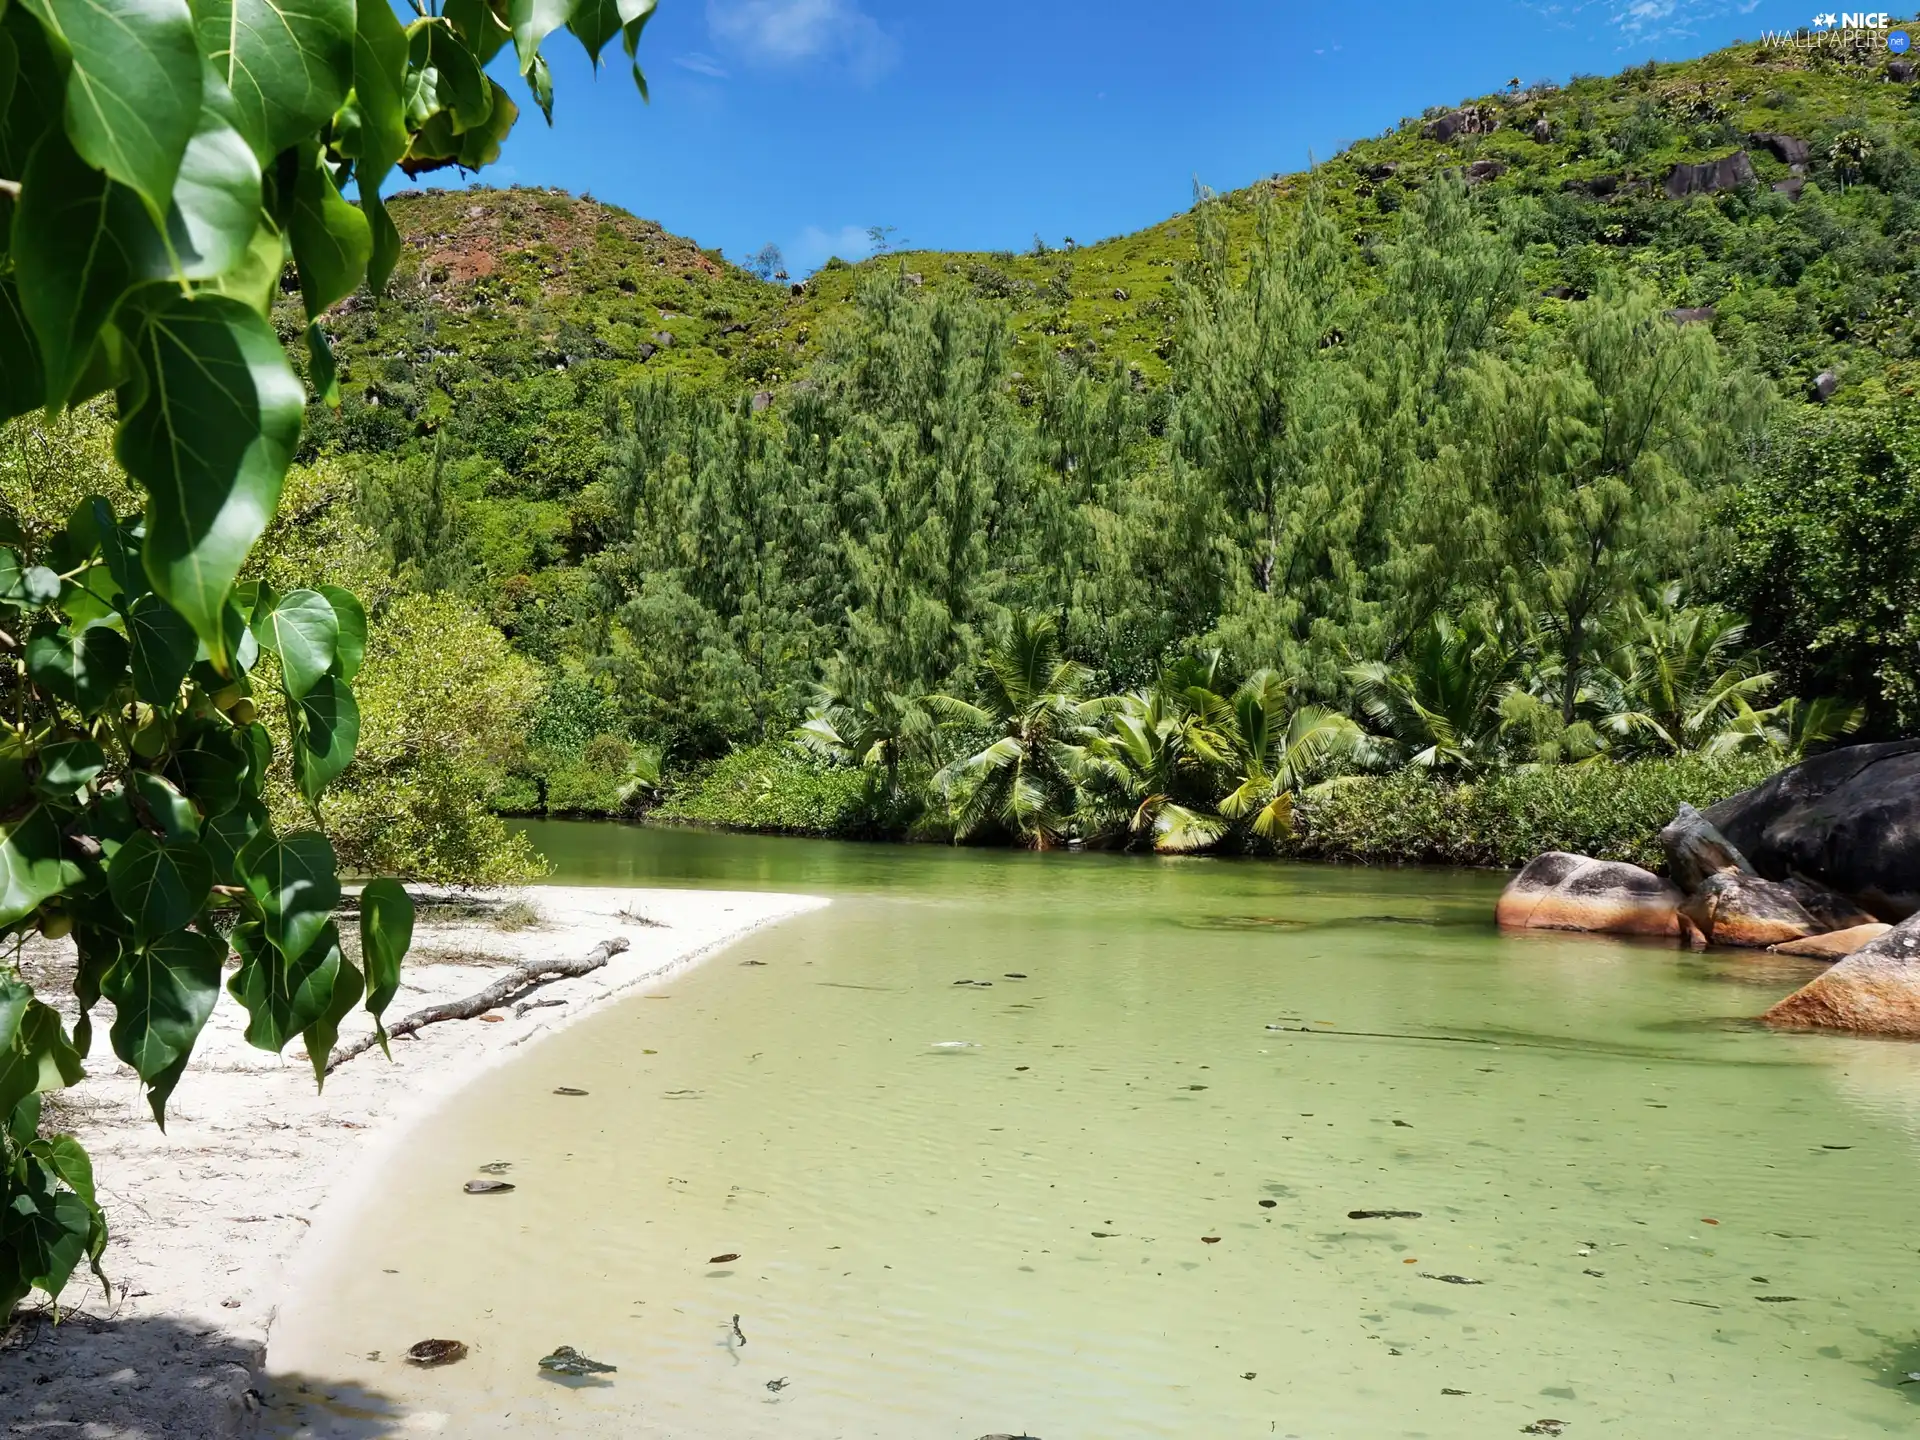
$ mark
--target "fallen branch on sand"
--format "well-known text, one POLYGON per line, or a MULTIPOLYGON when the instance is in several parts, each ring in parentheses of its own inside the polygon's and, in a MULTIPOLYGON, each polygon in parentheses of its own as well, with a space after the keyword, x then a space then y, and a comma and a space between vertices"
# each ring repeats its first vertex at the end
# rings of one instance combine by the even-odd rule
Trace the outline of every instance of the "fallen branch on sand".
MULTIPOLYGON (((415 1011, 387 1027, 388 1036, 395 1038, 413 1033, 433 1023, 458 1019, 472 1019, 510 1003, 551 981, 582 976, 605 966, 612 957, 630 949, 625 937, 615 937, 602 942, 580 959, 544 961, 523 965, 476 994, 415 1011)), ((369 1035, 334 1049, 327 1063, 328 1072, 378 1044, 377 1035, 369 1035)))

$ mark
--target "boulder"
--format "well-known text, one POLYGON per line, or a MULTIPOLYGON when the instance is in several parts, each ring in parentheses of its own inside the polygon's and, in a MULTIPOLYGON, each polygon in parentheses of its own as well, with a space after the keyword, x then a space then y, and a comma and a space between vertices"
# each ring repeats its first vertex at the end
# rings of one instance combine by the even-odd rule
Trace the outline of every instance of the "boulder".
POLYGON ((1422 135, 1429 140, 1448 142, 1460 135, 1487 134, 1498 128, 1500 122, 1498 114, 1490 106, 1474 105, 1441 115, 1422 127, 1422 135))
POLYGON ((1551 123, 1542 115, 1536 118, 1530 130, 1531 137, 1536 143, 1543 144, 1551 143, 1553 139, 1553 131, 1551 123))
POLYGON ((1680 937, 1684 932, 1678 909, 1682 896, 1676 888, 1657 875, 1631 864, 1598 860, 1565 852, 1548 852, 1533 859, 1504 890, 1496 907, 1496 920, 1504 928, 1551 930, 1680 937))
POLYGON ((1878 918, 1845 896, 1818 881, 1793 873, 1783 882, 1824 933, 1841 931, 1877 922, 1878 918))
POLYGON ((1465 183, 1471 185, 1499 177, 1507 168, 1505 162, 1495 159, 1482 159, 1474 161, 1467 166, 1463 176, 1465 183))
POLYGON ((1907 83, 1912 80, 1916 69, 1912 61, 1904 59, 1896 59, 1889 62, 1886 72, 1888 80, 1893 83, 1907 83))
POLYGON ((1800 199, 1806 183, 1805 178, 1800 176, 1791 176, 1786 179, 1774 183, 1771 188, 1774 192, 1784 194, 1791 200, 1796 202, 1800 199))
POLYGON ((1667 318, 1679 325, 1702 323, 1711 323, 1716 315, 1716 307, 1711 305, 1696 307, 1679 307, 1666 311, 1667 318))
POLYGON ((1897 923, 1920 910, 1920 740, 1852 746, 1829 751, 1781 771, 1758 786, 1708 808, 1703 815, 1745 855, 1762 876, 1782 880, 1802 875, 1850 898, 1876 919, 1897 923))
POLYGON ((1837 1030, 1920 1039, 1920 915, 1915 915, 1860 948, 1764 1013, 1763 1022, 1782 1028, 1837 1030))
POLYGON ((1681 803, 1674 819, 1660 832, 1659 839, 1667 860, 1668 872, 1675 884, 1689 894, 1698 891, 1707 879, 1722 873, 1759 875, 1743 854, 1692 805, 1681 803))
POLYGON ((1833 370, 1826 370, 1816 377, 1812 385, 1813 398, 1823 403, 1832 397, 1839 387, 1839 378, 1833 370))
POLYGON ((1769 946, 1771 952, 1812 959, 1830 961, 1842 959, 1894 928, 1881 922, 1870 922, 1848 928, 1769 946))
POLYGON ((1761 948, 1818 934, 1823 927, 1808 913, 1788 886, 1751 875, 1725 870, 1710 876, 1679 905, 1679 912, 1699 930, 1709 944, 1753 948, 1761 948))
POLYGON ((1786 134, 1773 132, 1756 132, 1749 135, 1750 142, 1767 150, 1779 161, 1790 166, 1800 166, 1808 163, 1810 156, 1810 146, 1806 140, 1786 134))
POLYGON ((1691 195, 1717 193, 1737 189, 1744 185, 1755 184, 1758 178, 1748 154, 1743 150, 1714 161, 1676 165, 1666 179, 1665 190, 1668 197, 1678 199, 1691 195))

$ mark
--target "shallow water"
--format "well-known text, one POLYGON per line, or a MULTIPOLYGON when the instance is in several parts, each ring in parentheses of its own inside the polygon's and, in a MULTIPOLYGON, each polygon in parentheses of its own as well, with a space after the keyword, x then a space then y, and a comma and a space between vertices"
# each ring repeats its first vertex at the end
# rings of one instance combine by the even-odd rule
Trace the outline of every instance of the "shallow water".
POLYGON ((1500 937, 1487 922, 1500 879, 1480 874, 871 847, 549 823, 535 833, 567 882, 765 886, 833 894, 835 905, 745 940, 689 974, 587 1020, 461 1094, 393 1161, 366 1210, 326 1241, 332 1286, 285 1310, 273 1339, 280 1433, 687 1437, 955 1437, 1488 1436, 1557 1418, 1569 1435, 1850 1437, 1915 1433, 1920 1402, 1920 1266, 1912 1217, 1920 1164, 1920 1048, 1764 1032, 1739 1024, 1811 973, 1778 960, 1573 937, 1500 937), (561 1343, 620 1368, 600 1384, 544 1379, 534 1362, 561 1343), (408 1344, 431 1335, 466 1340, 469 1359, 431 1372, 397 1363, 408 1344), (502 1160, 514 1193, 470 1198, 461 1184, 502 1160), (1352 1210, 1418 1211, 1418 1218, 1349 1219, 1352 1210))

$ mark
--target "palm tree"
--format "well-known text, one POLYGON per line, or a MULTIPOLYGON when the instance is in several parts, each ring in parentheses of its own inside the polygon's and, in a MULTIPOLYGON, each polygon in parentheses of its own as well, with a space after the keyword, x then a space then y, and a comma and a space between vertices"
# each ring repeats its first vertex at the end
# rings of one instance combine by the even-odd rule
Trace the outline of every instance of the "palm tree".
POLYGON ((1288 710, 1289 685, 1277 672, 1263 668, 1242 684, 1232 697, 1232 758, 1238 770, 1238 785, 1218 804, 1221 815, 1232 820, 1251 818, 1251 830, 1262 838, 1273 839, 1291 832, 1295 798, 1345 758, 1363 762, 1371 758, 1366 733, 1346 714, 1313 705, 1288 710))
POLYGON ((1115 698, 1109 705, 1106 726, 1076 754, 1076 775, 1085 787, 1115 791, 1132 810, 1128 828, 1134 835, 1151 835, 1154 848, 1163 853, 1190 853, 1211 847, 1227 833, 1226 823, 1202 807, 1213 791, 1214 776, 1233 754, 1232 714, 1227 702, 1213 690, 1221 658, 1215 652, 1168 668, 1152 687, 1115 698))
POLYGON ((1061 840, 1072 814, 1079 749, 1111 702, 1087 696, 1092 672, 1062 656, 1052 621, 1015 611, 1005 642, 988 646, 980 669, 978 702, 942 694, 929 695, 923 704, 945 727, 987 742, 955 759, 935 773, 932 790, 947 804, 956 839, 965 839, 999 825, 1036 848, 1049 848, 1061 840))
POLYGON ((1745 707, 1705 745, 1706 753, 1717 755, 1752 748, 1767 748, 1788 762, 1800 759, 1813 747, 1828 744, 1859 729, 1864 717, 1864 706, 1828 696, 1807 701, 1792 697, 1760 711, 1745 707))
POLYGON ((1729 726, 1748 714, 1775 682, 1775 674, 1760 669, 1756 653, 1744 649, 1747 624, 1719 606, 1680 606, 1678 588, 1670 585, 1657 595, 1652 606, 1636 606, 1629 612, 1622 640, 1589 680, 1589 698, 1598 711, 1597 726, 1629 748, 1681 753, 1709 749, 1729 726))
POLYGON ((820 686, 803 722, 790 733, 794 744, 803 751, 830 764, 857 766, 868 773, 870 784, 874 775, 882 775, 882 793, 890 805, 899 798, 899 772, 903 763, 916 760, 924 762, 932 755, 933 725, 925 709, 910 699, 889 692, 854 704, 829 686, 820 686))
POLYGON ((1397 664, 1370 662, 1350 667, 1346 672, 1354 687, 1355 701, 1379 735, 1401 751, 1409 765, 1435 770, 1471 771, 1498 762, 1505 724, 1499 707, 1520 673, 1526 651, 1501 626, 1470 617, 1458 622, 1439 614, 1416 634, 1397 664))

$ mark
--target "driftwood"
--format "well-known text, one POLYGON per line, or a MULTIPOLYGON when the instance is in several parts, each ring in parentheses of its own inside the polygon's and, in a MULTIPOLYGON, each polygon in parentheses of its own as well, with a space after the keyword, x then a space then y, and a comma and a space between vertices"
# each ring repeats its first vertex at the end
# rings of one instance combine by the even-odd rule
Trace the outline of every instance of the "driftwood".
MULTIPOLYGON (((508 1004, 543 985, 559 979, 580 977, 605 966, 612 957, 630 949, 625 937, 615 937, 600 943, 583 958, 538 962, 521 966, 476 994, 420 1009, 387 1026, 387 1035, 395 1038, 413 1033, 433 1023, 458 1019, 471 1019, 508 1004)), ((327 1063, 328 1072, 378 1044, 378 1036, 372 1034, 334 1049, 327 1063)))

